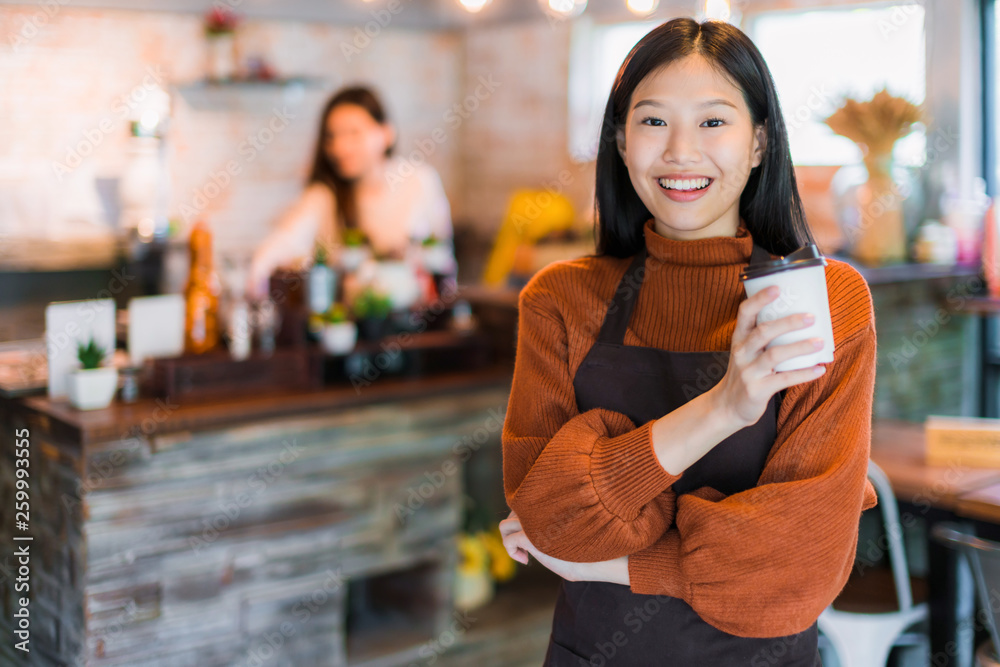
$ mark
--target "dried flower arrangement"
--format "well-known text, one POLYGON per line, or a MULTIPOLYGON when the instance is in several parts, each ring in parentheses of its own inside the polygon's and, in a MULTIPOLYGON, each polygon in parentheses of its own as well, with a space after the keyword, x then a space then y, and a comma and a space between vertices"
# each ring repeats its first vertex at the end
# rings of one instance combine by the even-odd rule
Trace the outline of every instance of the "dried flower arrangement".
POLYGON ((911 131, 913 124, 924 120, 922 109, 903 98, 891 95, 885 87, 869 101, 861 101, 850 98, 845 99, 843 105, 824 121, 834 132, 851 140, 858 144, 864 155, 865 162, 880 166, 885 164, 885 160, 891 155, 894 143, 911 131))
POLYGON ((865 166, 868 172, 868 181, 858 191, 858 226, 846 230, 851 246, 850 254, 861 262, 873 266, 905 260, 906 243, 902 209, 902 197, 891 178, 892 153, 895 143, 910 132, 914 124, 925 120, 923 110, 906 99, 892 95, 884 88, 867 101, 846 98, 842 105, 824 121, 834 132, 855 142, 861 149, 865 166))

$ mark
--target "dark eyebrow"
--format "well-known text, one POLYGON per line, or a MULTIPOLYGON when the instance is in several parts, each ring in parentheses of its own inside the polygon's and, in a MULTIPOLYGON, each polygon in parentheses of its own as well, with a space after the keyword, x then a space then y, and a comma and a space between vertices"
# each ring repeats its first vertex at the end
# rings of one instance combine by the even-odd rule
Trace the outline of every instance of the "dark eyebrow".
MULTIPOLYGON (((704 101, 699 106, 699 108, 705 108, 713 106, 724 105, 737 109, 736 105, 728 100, 721 98, 717 98, 704 101)), ((649 106, 662 107, 663 105, 654 100, 641 100, 634 105, 632 109, 636 109, 642 106, 649 106)))

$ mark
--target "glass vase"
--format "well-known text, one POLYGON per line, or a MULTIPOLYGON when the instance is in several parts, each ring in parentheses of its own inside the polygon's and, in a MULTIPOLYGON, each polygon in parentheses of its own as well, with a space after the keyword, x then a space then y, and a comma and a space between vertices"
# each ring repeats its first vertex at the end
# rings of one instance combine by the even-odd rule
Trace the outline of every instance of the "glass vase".
POLYGON ((907 219, 912 225, 920 216, 920 211, 911 210, 913 205, 923 206, 919 177, 905 168, 893 164, 891 160, 884 158, 866 161, 864 165, 844 166, 831 183, 848 255, 867 267, 907 261, 908 233, 907 219))
POLYGON ((208 58, 207 65, 207 74, 209 79, 213 81, 226 81, 234 78, 236 73, 236 53, 235 36, 233 32, 211 34, 207 39, 208 58))

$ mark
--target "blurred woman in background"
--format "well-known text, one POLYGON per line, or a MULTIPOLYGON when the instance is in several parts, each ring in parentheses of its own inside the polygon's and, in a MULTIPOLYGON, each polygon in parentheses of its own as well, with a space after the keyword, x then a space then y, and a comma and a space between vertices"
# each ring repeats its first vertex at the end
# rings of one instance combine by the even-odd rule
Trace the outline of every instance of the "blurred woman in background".
POLYGON ((275 228, 254 253, 249 272, 247 290, 252 299, 265 296, 270 275, 277 268, 312 257, 316 244, 323 246, 332 261, 336 260, 345 229, 358 229, 364 234, 376 258, 403 259, 410 244, 432 236, 442 240, 451 240, 453 233, 449 203, 437 171, 425 162, 411 164, 393 155, 396 139, 396 129, 388 120, 382 104, 374 92, 366 87, 357 86, 341 89, 327 102, 321 115, 317 144, 307 186, 297 201, 282 215, 275 228))

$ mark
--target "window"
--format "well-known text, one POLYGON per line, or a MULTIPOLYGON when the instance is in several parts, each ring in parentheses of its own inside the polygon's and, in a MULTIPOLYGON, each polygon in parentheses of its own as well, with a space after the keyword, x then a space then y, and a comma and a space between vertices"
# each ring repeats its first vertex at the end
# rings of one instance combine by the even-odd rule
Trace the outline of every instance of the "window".
POLYGON ((577 161, 584 162, 596 159, 600 127, 608 97, 619 68, 633 46, 661 21, 647 21, 600 25, 595 25, 587 16, 576 19, 572 29, 569 69, 569 145, 572 158, 577 161))
MULTIPOLYGON (((914 104, 923 104, 926 91, 924 10, 919 4, 842 8, 800 12, 771 12, 754 16, 745 28, 763 55, 773 76, 789 135, 793 162, 798 165, 839 165, 857 163, 862 156, 853 142, 832 132, 822 120, 838 107, 842 98, 868 99, 885 85, 892 94, 907 98, 914 104)), ((894 157, 898 163, 907 166, 924 165, 924 130, 919 126, 895 145, 894 157)))
POLYGON ((989 0, 985 3, 983 20, 984 68, 983 72, 985 149, 984 154, 984 169, 989 194, 996 199, 1000 195, 1000 88, 997 78, 1000 67, 1000 33, 996 30, 1000 22, 1000 3, 996 0, 989 0))
MULTIPOLYGON (((866 100, 883 87, 915 104, 923 104, 926 90, 924 8, 916 4, 857 6, 805 11, 771 11, 744 15, 742 29, 750 35, 764 56, 774 78, 790 139, 793 162, 798 165, 840 165, 860 163, 860 151, 853 142, 832 132, 822 120, 836 109, 844 95, 866 100)), ((595 160, 600 126, 610 90, 620 65, 636 42, 665 19, 598 25, 585 15, 573 23, 569 69, 569 146, 574 161, 595 160)), ((924 129, 920 125, 895 145, 896 163, 906 166, 924 165, 924 129)))

